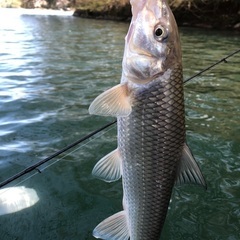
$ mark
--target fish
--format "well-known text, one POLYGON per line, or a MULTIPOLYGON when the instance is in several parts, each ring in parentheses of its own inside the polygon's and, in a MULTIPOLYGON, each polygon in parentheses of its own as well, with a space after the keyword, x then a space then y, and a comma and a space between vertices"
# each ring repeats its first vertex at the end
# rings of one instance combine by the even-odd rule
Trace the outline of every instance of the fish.
POLYGON ((120 83, 99 95, 91 104, 88 113, 96 115, 117 117, 117 148, 97 162, 92 171, 93 175, 107 182, 114 182, 122 177, 123 193, 123 210, 107 218, 97 225, 93 231, 93 236, 100 239, 123 240, 159 240, 166 217, 173 188, 175 184, 192 183, 206 187, 206 183, 202 173, 186 142, 185 117, 181 47, 177 24, 168 4, 165 0, 131 0, 132 18, 125 40, 125 45, 122 63, 122 74, 120 83))

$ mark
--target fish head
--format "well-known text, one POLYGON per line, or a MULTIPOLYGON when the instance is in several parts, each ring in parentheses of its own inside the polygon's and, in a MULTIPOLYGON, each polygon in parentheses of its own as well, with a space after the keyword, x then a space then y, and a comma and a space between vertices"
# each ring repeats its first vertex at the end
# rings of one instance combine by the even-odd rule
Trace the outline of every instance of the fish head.
POLYGON ((177 63, 181 63, 181 50, 177 24, 170 8, 165 0, 131 0, 132 10, 132 19, 128 33, 125 39, 125 51, 123 61, 123 68, 125 81, 129 80, 136 83, 143 84, 151 81, 160 75, 164 74, 168 69, 172 67, 177 63))

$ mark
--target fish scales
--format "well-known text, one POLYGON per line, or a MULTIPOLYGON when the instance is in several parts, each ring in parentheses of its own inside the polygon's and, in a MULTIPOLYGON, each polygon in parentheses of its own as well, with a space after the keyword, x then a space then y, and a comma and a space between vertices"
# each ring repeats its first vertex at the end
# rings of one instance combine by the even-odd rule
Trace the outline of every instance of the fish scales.
POLYGON ((123 181, 124 197, 123 201, 128 213, 130 227, 131 231, 130 235, 133 240, 158 240, 164 222, 176 175, 177 163, 181 156, 183 147, 185 140, 184 113, 182 79, 182 71, 179 65, 172 72, 170 78, 164 81, 160 78, 149 84, 149 87, 141 91, 134 93, 135 97, 132 112, 129 116, 119 118, 118 123, 118 131, 119 135, 118 139, 119 149, 123 162, 123 181), (156 98, 153 105, 152 98, 156 98), (169 89, 172 89, 171 93, 169 96, 169 89))

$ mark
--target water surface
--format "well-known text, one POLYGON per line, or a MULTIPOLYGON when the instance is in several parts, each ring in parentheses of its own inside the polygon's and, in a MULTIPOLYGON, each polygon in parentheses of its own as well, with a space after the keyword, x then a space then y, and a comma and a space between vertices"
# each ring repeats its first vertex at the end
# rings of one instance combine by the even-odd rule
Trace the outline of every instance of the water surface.
MULTIPOLYGON (((124 38, 128 28, 127 23, 81 19, 68 16, 21 15, 1 12, 0 31, 0 182, 48 156, 113 119, 89 115, 87 109, 92 100, 103 91, 117 84, 120 80, 124 38)), ((202 170, 208 185, 207 191, 199 187, 191 186, 179 186, 175 188, 171 205, 161 238, 171 240, 236 240, 240 239, 240 190, 240 128, 239 123, 240 107, 240 55, 238 54, 221 64, 185 85, 186 121, 188 142, 202 170)), ((71 239, 92 240, 92 229, 102 220, 122 209, 122 192, 121 181, 109 184, 93 178, 90 171, 98 160, 116 147, 116 125, 96 137, 82 144, 41 167, 41 174, 35 171, 8 185, 13 186, 17 184, 35 189, 40 199, 38 203, 32 207, 12 214, 0 216, 0 239, 8 240, 17 239, 25 240, 60 239, 71 239)), ((240 36, 231 32, 222 32, 184 28, 180 30, 182 43, 184 67, 184 77, 187 78, 240 47, 240 36)))

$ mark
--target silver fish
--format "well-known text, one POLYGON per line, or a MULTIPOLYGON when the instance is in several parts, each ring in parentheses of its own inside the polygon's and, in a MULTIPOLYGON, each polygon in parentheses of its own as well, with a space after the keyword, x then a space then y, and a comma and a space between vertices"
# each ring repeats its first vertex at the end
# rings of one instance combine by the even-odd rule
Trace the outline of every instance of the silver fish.
POLYGON ((158 240, 165 220, 174 183, 194 183, 206 186, 204 178, 185 141, 185 120, 182 69, 181 50, 177 26, 173 14, 165 0, 131 0, 132 10, 132 20, 125 41, 125 47, 122 65, 122 74, 121 83, 103 93, 94 100, 89 109, 90 114, 116 116, 118 124, 118 148, 100 160, 93 169, 93 174, 99 178, 108 182, 117 181, 122 175, 123 187, 123 210, 104 220, 94 229, 93 234, 96 238, 116 240, 143 240, 158 240))

